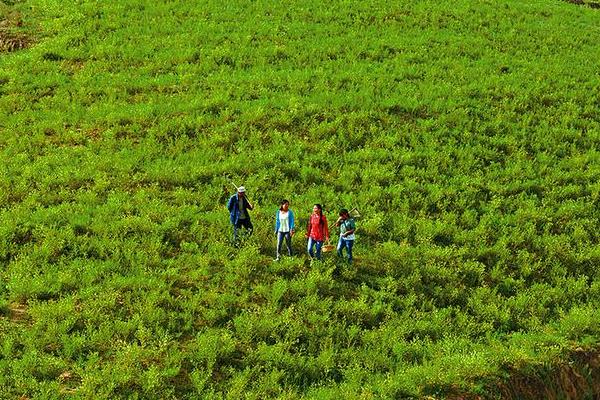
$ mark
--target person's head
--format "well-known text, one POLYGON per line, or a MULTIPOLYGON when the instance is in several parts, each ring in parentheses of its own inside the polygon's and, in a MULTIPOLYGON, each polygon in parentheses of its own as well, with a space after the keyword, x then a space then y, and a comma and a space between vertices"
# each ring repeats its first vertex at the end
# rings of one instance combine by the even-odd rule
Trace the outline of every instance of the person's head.
POLYGON ((244 197, 245 195, 246 190, 244 186, 240 186, 237 191, 238 196, 240 197, 244 197))
POLYGON ((324 225, 323 214, 323 212, 321 204, 315 204, 313 207, 313 214, 319 216, 319 223, 321 226, 324 225))
POLYGON ((313 209, 313 214, 322 215, 322 208, 321 204, 314 204, 313 209))
POLYGON ((289 201, 285 199, 281 201, 280 206, 280 210, 283 211, 288 211, 289 207, 289 201))
POLYGON ((349 213, 347 209, 343 208, 339 211, 339 216, 344 220, 349 218, 349 213))

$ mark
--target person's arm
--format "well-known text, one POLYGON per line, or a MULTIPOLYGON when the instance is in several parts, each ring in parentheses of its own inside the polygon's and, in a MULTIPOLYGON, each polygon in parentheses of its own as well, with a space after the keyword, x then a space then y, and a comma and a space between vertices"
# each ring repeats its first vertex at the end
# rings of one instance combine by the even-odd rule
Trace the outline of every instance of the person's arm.
POLYGON ((291 236, 292 234, 293 236, 294 232, 295 224, 294 215, 292 211, 290 210, 288 211, 289 215, 290 231, 291 236))
POLYGON ((278 231, 280 226, 279 211, 276 211, 276 218, 275 229, 275 233, 276 235, 278 231))
POLYGON ((312 224, 311 223, 311 218, 310 216, 308 220, 307 227, 306 238, 309 238, 311 233, 312 224))
POLYGON ((330 237, 329 235, 328 224, 326 217, 323 215, 324 224, 323 229, 324 227, 325 239, 328 241, 330 237))
POLYGON ((234 196, 230 197, 227 205, 227 209, 231 212, 232 210, 234 197, 232 197, 234 196))
POLYGON ((349 229, 345 232, 343 236, 345 237, 350 235, 354 233, 356 228, 355 229, 355 224, 354 222, 350 222, 349 227, 351 229, 349 229))
POLYGON ((247 207, 246 208, 250 210, 253 210, 253 206, 245 196, 244 195, 244 199, 246 202, 247 207))

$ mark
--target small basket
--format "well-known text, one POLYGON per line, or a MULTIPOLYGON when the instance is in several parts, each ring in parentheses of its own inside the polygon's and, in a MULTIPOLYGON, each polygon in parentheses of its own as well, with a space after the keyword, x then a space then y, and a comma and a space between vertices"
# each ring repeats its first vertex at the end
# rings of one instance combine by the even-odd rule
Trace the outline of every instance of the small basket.
POLYGON ((322 246, 322 251, 325 252, 330 252, 334 250, 335 248, 335 246, 328 241, 327 242, 327 243, 322 246))

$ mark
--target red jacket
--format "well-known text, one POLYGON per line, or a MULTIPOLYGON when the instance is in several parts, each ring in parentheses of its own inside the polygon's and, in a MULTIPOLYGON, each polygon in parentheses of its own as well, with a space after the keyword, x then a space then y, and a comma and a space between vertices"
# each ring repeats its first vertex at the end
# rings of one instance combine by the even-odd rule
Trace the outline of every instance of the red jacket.
POLYGON ((307 231, 307 236, 317 241, 323 241, 329 238, 328 224, 325 216, 323 214, 320 219, 320 215, 311 214, 308 224, 307 231), (321 225, 320 220, 323 220, 321 225))

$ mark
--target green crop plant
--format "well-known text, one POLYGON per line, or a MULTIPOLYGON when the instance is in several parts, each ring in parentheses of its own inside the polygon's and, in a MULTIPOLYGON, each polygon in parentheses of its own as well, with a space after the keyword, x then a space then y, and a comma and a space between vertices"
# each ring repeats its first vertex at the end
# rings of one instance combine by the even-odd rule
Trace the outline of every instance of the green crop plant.
POLYGON ((562 1, 550 1, 290 2, 152 2, 145 0, 59 2, 55 0, 0 1, 0 398, 11 398, 312 399, 437 398, 562 397, 574 387, 580 398, 597 396, 598 310, 598 136, 600 127, 598 61, 598 9, 562 1), (341 208, 358 209, 354 264, 349 265, 329 251, 320 262, 306 256, 306 226, 314 203, 323 204, 334 246, 339 234, 333 224, 341 208), (236 192, 232 184, 245 185, 255 208, 250 214, 256 230, 234 247, 226 202, 236 192), (297 216, 292 255, 275 262, 275 213, 284 198, 297 216))

